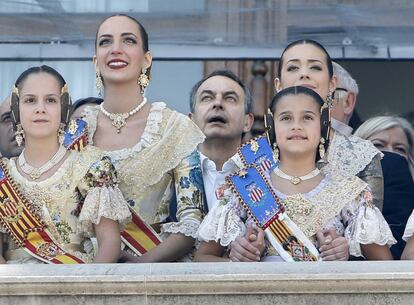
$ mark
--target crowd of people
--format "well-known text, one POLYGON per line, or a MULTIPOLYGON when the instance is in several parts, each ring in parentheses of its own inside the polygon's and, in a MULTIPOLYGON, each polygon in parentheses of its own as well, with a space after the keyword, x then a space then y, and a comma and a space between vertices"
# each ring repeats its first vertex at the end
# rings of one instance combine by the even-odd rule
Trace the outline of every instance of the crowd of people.
POLYGON ((97 86, 103 98, 84 98, 72 104, 66 82, 59 72, 46 65, 26 69, 17 79, 12 90, 0 107, 0 237, 0 263, 130 263, 196 261, 227 261, 246 262, 269 261, 325 261, 358 259, 373 260, 414 259, 414 129, 406 119, 392 115, 372 117, 354 131, 351 122, 359 91, 357 83, 347 71, 332 60, 323 46, 312 40, 299 40, 289 44, 282 53, 274 83, 276 93, 265 116, 266 128, 259 137, 249 136, 254 120, 252 109, 253 100, 249 88, 230 70, 216 70, 195 84, 190 93, 188 116, 169 109, 164 102, 147 102, 144 91, 151 79, 152 57, 145 28, 135 19, 126 15, 114 15, 103 20, 97 29, 94 60, 97 86))

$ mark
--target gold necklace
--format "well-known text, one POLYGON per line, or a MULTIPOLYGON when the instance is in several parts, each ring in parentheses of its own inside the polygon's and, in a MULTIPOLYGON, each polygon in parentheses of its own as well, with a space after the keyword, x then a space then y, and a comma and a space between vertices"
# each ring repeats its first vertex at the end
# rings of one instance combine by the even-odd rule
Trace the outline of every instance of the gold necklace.
POLYGON ((40 167, 35 167, 27 163, 26 158, 25 160, 24 154, 25 150, 23 150, 18 159, 18 163, 21 170, 33 180, 36 180, 46 172, 52 168, 61 161, 64 157, 66 153, 67 149, 62 145, 61 144, 58 150, 52 158, 40 167))
POLYGON ((308 180, 317 176, 320 172, 321 171, 317 168, 316 168, 307 174, 302 176, 292 176, 287 174, 281 170, 279 169, 281 168, 277 167, 274 169, 274 173, 281 178, 288 180, 293 184, 296 185, 305 180, 308 180))
POLYGON ((100 103, 100 109, 102 113, 106 116, 112 121, 112 125, 117 129, 117 133, 120 133, 122 128, 126 125, 126 120, 131 116, 138 112, 146 103, 148 98, 144 97, 142 102, 136 107, 132 110, 128 112, 122 113, 111 113, 107 111, 104 107, 104 103, 100 103))

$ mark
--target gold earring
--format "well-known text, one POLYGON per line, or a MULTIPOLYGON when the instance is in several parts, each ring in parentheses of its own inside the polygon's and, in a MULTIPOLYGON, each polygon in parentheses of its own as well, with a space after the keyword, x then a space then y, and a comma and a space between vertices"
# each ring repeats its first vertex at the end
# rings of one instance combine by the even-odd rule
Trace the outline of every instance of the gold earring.
POLYGON ((137 83, 141 88, 140 92, 142 93, 140 94, 144 94, 145 89, 149 84, 149 78, 146 73, 147 69, 143 69, 141 74, 139 75, 137 83))
POLYGON ((320 139, 319 150, 319 154, 321 159, 323 159, 325 155, 325 150, 324 143, 325 145, 325 140, 322 136, 320 139))
POLYGON ((16 142, 19 147, 22 145, 24 138, 24 131, 21 124, 17 124, 16 127, 15 136, 16 142))
POLYGON ((279 150, 276 142, 274 143, 273 144, 273 156, 276 163, 279 159, 279 150))
POLYGON ((62 145, 64 141, 65 135, 65 124, 61 123, 60 122, 60 126, 58 130, 58 140, 60 145, 62 145))
POLYGON ((104 86, 101 75, 98 69, 96 69, 96 77, 95 81, 96 87, 98 90, 98 94, 101 98, 103 92, 103 88, 104 86))

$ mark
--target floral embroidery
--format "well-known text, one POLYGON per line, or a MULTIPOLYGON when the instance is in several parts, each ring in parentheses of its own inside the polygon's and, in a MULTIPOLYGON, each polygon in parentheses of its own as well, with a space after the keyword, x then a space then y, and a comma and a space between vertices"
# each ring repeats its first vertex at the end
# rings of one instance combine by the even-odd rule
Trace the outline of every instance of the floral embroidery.
POLYGON ((189 188, 190 186, 190 181, 188 177, 180 177, 180 182, 179 182, 181 187, 185 189, 189 188))
POLYGON ((106 156, 99 161, 93 163, 85 178, 87 184, 91 187, 114 186, 117 182, 117 176, 115 168, 111 162, 111 159, 106 156))
POLYGON ((70 234, 74 232, 68 223, 68 222, 62 219, 60 215, 60 214, 53 216, 52 219, 52 220, 55 225, 57 230, 61 237, 63 242, 66 243, 70 243, 70 234))

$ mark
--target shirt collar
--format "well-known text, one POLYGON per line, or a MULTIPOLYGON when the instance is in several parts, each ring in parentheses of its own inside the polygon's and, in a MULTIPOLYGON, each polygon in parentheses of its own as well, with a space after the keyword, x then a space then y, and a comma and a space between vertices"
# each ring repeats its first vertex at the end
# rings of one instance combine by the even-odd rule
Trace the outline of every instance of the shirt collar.
POLYGON ((331 124, 332 128, 344 135, 346 136, 350 136, 352 134, 353 128, 348 125, 344 124, 344 123, 333 118, 331 118, 331 124))

